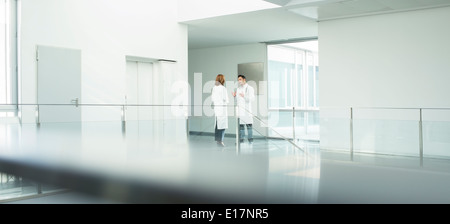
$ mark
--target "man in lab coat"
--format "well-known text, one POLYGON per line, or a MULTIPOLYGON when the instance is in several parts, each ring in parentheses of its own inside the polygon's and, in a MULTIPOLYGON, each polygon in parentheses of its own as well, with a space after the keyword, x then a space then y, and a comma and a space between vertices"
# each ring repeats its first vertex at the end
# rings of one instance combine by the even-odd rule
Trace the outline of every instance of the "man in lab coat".
POLYGON ((238 106, 238 115, 240 119, 240 134, 239 132, 240 138, 240 142, 244 142, 245 132, 245 127, 247 128, 248 138, 249 143, 253 143, 253 132, 252 127, 253 121, 252 106, 252 102, 255 98, 254 93, 254 88, 246 83, 246 77, 243 75, 238 75, 238 87, 234 93, 233 91, 233 95, 236 99, 236 102, 238 106))

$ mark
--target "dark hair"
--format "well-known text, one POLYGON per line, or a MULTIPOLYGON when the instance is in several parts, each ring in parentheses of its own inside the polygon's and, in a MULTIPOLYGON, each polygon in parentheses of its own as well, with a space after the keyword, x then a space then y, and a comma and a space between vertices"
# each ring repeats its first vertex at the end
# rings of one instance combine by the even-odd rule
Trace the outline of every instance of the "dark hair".
POLYGON ((244 75, 240 74, 239 76, 238 74, 238 79, 240 77, 246 80, 246 77, 244 75))

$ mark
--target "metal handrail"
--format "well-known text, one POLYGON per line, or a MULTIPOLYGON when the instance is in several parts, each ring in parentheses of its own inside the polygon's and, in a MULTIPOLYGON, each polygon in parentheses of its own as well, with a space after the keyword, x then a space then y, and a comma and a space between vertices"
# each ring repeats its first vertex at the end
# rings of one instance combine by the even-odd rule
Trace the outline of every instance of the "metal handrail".
POLYGON ((20 104, 0 104, 0 106, 77 106, 75 105, 82 106, 205 106, 203 105, 178 105, 174 104, 170 105, 166 104, 112 104, 106 103, 108 104, 104 104, 84 103, 86 104, 81 103, 75 104, 71 103, 63 104, 57 103, 59 104, 53 103, 22 103, 20 104))
POLYGON ((417 110, 421 109, 426 110, 428 109, 433 110, 450 110, 450 107, 361 107, 350 106, 346 107, 321 107, 321 109, 346 109, 350 108, 357 109, 398 109, 413 110, 417 110))
POLYGON ((298 112, 316 112, 321 110, 319 109, 305 109, 294 107, 290 107, 292 108, 269 108, 268 111, 290 111, 294 110, 298 112))

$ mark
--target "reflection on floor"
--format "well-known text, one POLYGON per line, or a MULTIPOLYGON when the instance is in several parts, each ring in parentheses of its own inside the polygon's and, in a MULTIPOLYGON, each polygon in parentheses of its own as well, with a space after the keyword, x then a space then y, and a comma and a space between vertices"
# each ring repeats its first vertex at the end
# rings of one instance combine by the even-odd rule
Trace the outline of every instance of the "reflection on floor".
POLYGON ((24 179, 23 178, 3 173, 0 173, 0 202, 16 201, 17 200, 27 198, 34 198, 40 194, 42 195, 59 193, 64 190, 60 187, 46 184, 40 184, 36 182, 24 179))
MULTIPOLYGON (((189 148, 191 154, 202 155, 198 158, 211 159, 210 167, 219 167, 223 165, 227 172, 222 173, 219 169, 215 169, 211 176, 235 174, 233 181, 239 180, 239 177, 245 178, 251 174, 253 185, 240 186, 239 191, 249 195, 267 195, 267 203, 327 204, 342 203, 362 203, 366 204, 387 203, 450 203, 450 160, 444 159, 425 159, 421 162, 419 158, 411 157, 387 156, 368 154, 352 154, 344 151, 340 152, 320 150, 318 142, 297 142, 303 149, 298 149, 285 140, 269 139, 258 139, 252 144, 244 141, 237 150, 234 138, 225 138, 225 147, 217 146, 213 136, 191 135, 189 139, 189 148), (236 154, 240 156, 242 164, 235 166, 216 163, 222 158, 236 154)), ((86 197, 74 192, 68 193, 54 194, 48 197, 13 201, 7 203, 116 203, 116 201, 103 198, 86 197)), ((201 172, 209 167, 204 164, 198 166, 191 164, 191 172, 201 172)), ((4 197, 10 189, 2 182, 0 196, 4 197)), ((216 183, 210 183, 213 188, 216 183)))
POLYGON ((19 200, 12 200, 2 203, 5 204, 119 204, 121 203, 113 200, 104 199, 100 197, 73 191, 64 190, 64 191, 57 192, 45 195, 46 196, 33 197, 23 198, 19 200))

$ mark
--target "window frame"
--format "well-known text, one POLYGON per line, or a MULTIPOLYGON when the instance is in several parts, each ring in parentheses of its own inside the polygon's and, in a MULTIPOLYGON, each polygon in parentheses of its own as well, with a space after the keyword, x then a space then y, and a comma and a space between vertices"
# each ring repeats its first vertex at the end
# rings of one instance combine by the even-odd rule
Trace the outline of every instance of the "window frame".
MULTIPOLYGON (((285 107, 275 107, 271 106, 271 102, 268 102, 268 111, 292 110, 294 108, 299 111, 315 111, 319 110, 319 106, 317 101, 318 97, 316 81, 317 79, 317 67, 319 66, 316 58, 317 54, 309 50, 300 48, 292 47, 276 44, 268 44, 267 47, 277 47, 290 50, 294 50, 295 59, 294 74, 291 73, 286 75, 291 75, 291 88, 290 105, 288 102, 287 87, 283 93, 285 98, 285 107), (312 96, 310 96, 309 92, 310 88, 308 86, 310 81, 307 61, 308 59, 308 54, 311 54, 312 58, 313 69, 312 73, 313 80, 311 80, 313 85, 313 92, 312 96), (303 64, 302 74, 298 74, 298 69, 297 56, 300 52, 302 55, 302 66, 303 64), (298 79, 301 79, 302 86, 298 87, 298 79), (312 97, 314 103, 310 106, 310 97, 312 97), (299 97, 297 96, 301 96, 301 105, 298 105, 299 97)), ((283 85, 286 87, 288 86, 287 79, 285 79, 283 85)), ((271 60, 267 59, 268 63, 271 60)), ((268 100, 270 101, 270 97, 268 100)))
POLYGON ((0 94, 5 94, 6 98, 5 102, 0 102, 0 117, 8 117, 17 116, 18 109, 19 95, 18 91, 19 87, 18 76, 18 42, 19 44, 18 37, 19 37, 18 32, 18 21, 19 9, 17 0, 1 0, 5 7, 3 12, 1 16, 4 16, 5 22, 4 27, 1 28, 5 30, 5 38, 1 41, 5 48, 5 70, 0 72, 4 72, 5 76, 5 87, 6 91, 0 94))

